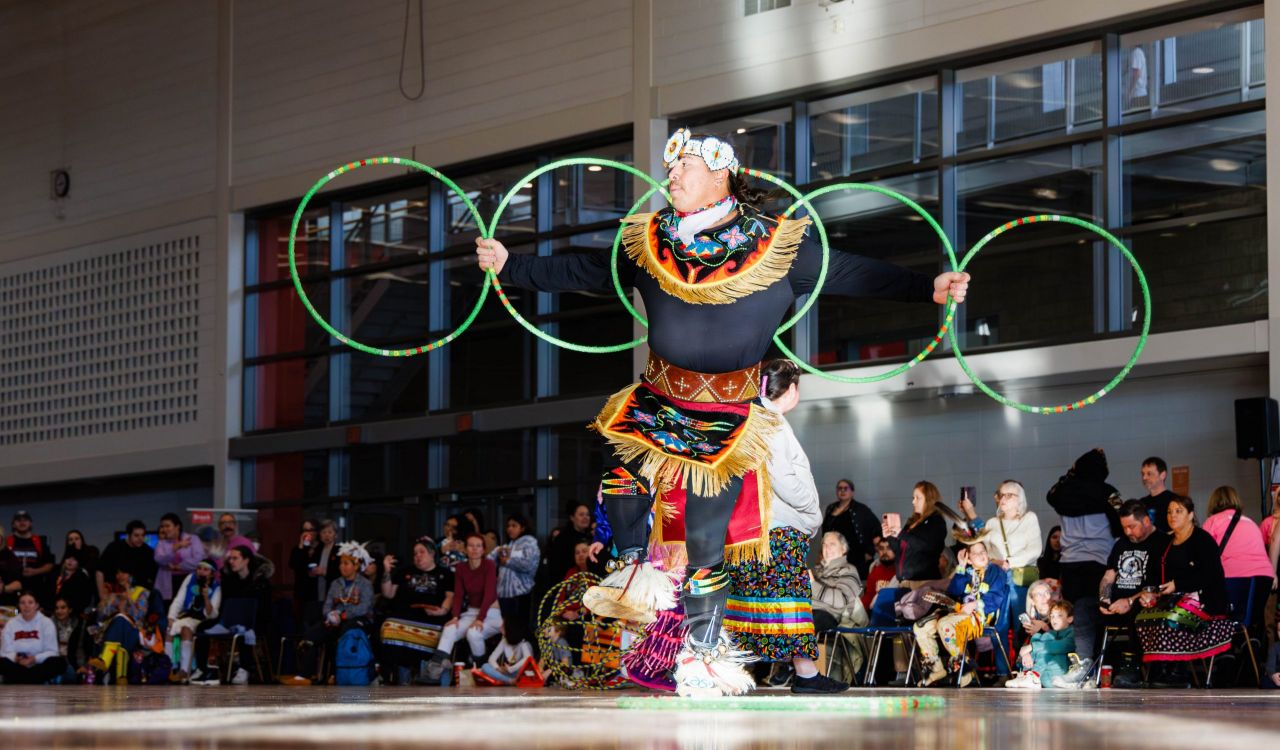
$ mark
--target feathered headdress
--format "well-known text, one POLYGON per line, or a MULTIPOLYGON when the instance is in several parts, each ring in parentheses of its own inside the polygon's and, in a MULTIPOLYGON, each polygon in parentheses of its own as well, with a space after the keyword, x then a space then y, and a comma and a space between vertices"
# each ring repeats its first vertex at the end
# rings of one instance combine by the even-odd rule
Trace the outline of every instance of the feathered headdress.
POLYGON ((351 541, 340 544, 337 551, 339 557, 350 557, 363 567, 367 566, 373 562, 372 557, 365 547, 365 543, 351 541))

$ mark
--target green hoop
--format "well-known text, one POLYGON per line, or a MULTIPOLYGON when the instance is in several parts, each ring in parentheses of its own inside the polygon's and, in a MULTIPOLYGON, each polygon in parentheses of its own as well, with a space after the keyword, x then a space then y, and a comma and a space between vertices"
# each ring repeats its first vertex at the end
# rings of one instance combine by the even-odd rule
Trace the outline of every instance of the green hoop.
POLYGON ((462 200, 481 230, 486 231, 483 219, 472 202, 456 183, 433 168, 412 160, 399 157, 375 157, 348 163, 338 167, 316 182, 306 194, 295 212, 290 231, 288 250, 289 270, 296 291, 305 308, 318 325, 341 343, 368 354, 390 357, 416 356, 447 345, 467 330, 478 315, 487 296, 488 284, 482 285, 481 294, 465 320, 453 331, 442 338, 428 344, 401 349, 388 349, 370 346, 349 337, 336 329, 314 308, 305 291, 296 266, 295 247, 297 229, 308 203, 317 192, 337 176, 368 165, 387 165, 410 166, 431 175, 443 183, 462 200))
MULTIPOLYGON (((882 381, 898 375, 913 367, 932 353, 948 333, 954 317, 956 304, 949 296, 943 323, 931 342, 916 357, 889 371, 871 376, 843 376, 823 371, 796 356, 781 339, 779 334, 786 330, 786 326, 779 328, 773 339, 776 346, 790 359, 806 372, 834 382, 859 384, 882 381)), ((836 183, 815 190, 805 195, 806 201, 833 192, 847 190, 863 190, 881 194, 903 203, 920 215, 933 229, 942 242, 953 270, 960 270, 952 245, 942 228, 928 212, 912 199, 894 190, 866 183, 836 183)), ((829 248, 824 234, 823 241, 823 273, 806 303, 790 323, 793 324, 816 302, 829 259, 829 248)), ((784 213, 784 217, 792 214, 798 206, 798 202, 793 204, 784 213)), ((812 205, 809 212, 814 213, 812 205)))
MULTIPOLYGON (((531 182, 544 173, 566 166, 587 165, 615 168, 647 181, 652 187, 628 213, 632 213, 647 201, 656 191, 664 190, 664 183, 660 183, 644 172, 624 163, 591 157, 575 157, 561 160, 539 167, 517 182, 503 197, 488 226, 481 224, 483 237, 490 238, 496 230, 500 217, 522 186, 531 182)), ((510 302, 496 274, 489 268, 486 275, 503 307, 525 329, 539 338, 558 347, 584 353, 601 354, 614 353, 634 348, 647 340, 647 335, 624 344, 606 345, 589 345, 579 344, 555 337, 531 323, 520 314, 510 302)), ((617 251, 623 229, 620 225, 611 254, 612 276, 615 289, 627 310, 636 319, 647 325, 631 305, 622 289, 616 267, 617 251)))
POLYGON ((1120 250, 1133 269, 1141 288, 1144 305, 1143 325, 1138 342, 1130 358, 1120 371, 1103 387, 1083 399, 1068 404, 1049 406, 1028 405, 1008 398, 990 388, 985 382, 972 371, 961 351, 953 329, 948 333, 956 360, 968 378, 987 395, 1004 405, 1024 412, 1038 414, 1059 414, 1079 409, 1092 404, 1112 391, 1127 375, 1139 358, 1148 338, 1152 313, 1151 308, 1150 290, 1140 265, 1127 247, 1108 231, 1090 222, 1072 217, 1045 214, 1028 216, 1007 223, 991 231, 966 253, 959 266, 959 270, 963 270, 977 253, 988 243, 1000 235, 1012 229, 1029 224, 1045 222, 1056 222, 1070 224, 1090 231, 1104 238, 1114 247, 1120 250))

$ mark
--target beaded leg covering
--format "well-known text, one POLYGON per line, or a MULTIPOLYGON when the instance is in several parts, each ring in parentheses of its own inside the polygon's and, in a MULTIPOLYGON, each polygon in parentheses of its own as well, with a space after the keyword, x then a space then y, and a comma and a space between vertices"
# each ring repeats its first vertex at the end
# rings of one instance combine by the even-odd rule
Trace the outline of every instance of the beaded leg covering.
POLYGON ((654 622, 658 611, 669 610, 676 606, 676 577, 646 561, 644 548, 632 548, 621 552, 608 566, 609 574, 600 584, 589 588, 583 598, 583 605, 598 616, 625 620, 645 624, 654 622))
POLYGON ((677 657, 674 675, 677 694, 687 697, 711 697, 741 695, 753 690, 756 684, 745 666, 757 660, 753 654, 739 650, 721 626, 730 589, 730 578, 721 563, 713 568, 690 569, 686 579, 684 603, 689 636, 677 657))

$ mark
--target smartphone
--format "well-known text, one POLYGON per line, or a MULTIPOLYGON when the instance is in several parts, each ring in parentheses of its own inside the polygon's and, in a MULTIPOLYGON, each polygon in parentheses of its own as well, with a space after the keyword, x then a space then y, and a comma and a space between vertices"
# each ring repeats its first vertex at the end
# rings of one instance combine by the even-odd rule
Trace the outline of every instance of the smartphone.
POLYGON ((975 503, 976 493, 976 487, 972 486, 961 486, 959 492, 960 501, 963 502, 967 500, 971 503, 975 503))
POLYGON ((1024 612, 1018 617, 1019 621, 1024 627, 1029 626, 1031 622, 1031 616, 1024 612))

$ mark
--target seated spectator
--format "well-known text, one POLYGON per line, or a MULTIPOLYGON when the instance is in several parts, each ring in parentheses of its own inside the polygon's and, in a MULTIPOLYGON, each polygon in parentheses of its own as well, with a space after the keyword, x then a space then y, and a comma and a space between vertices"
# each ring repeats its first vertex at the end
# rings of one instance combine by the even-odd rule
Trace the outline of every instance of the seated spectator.
POLYGON ((100 550, 95 546, 86 544, 82 532, 74 529, 66 533, 64 548, 64 558, 74 551, 79 559, 81 569, 93 580, 98 569, 100 558, 100 550))
POLYGON ((876 544, 877 559, 870 567, 861 598, 864 607, 869 614, 872 603, 881 590, 894 581, 896 573, 896 557, 893 546, 888 540, 879 539, 876 544))
MULTIPOLYGON (((452 618, 445 624, 438 646, 438 653, 442 658, 449 659, 458 640, 465 637, 470 647, 470 655, 474 663, 482 662, 485 652, 485 640, 499 632, 502 618, 496 604, 497 567, 491 560, 485 559, 484 538, 478 534, 471 534, 466 541, 467 561, 454 567, 455 592, 451 607, 452 618)), ((443 679, 448 680, 451 675, 446 669, 443 679)))
POLYGON ((1019 644, 1037 633, 1047 632, 1052 629, 1049 623, 1049 616, 1053 602, 1062 600, 1054 579, 1040 579, 1029 586, 1027 603, 1025 610, 1025 618, 1019 618, 1023 626, 1023 637, 1018 640, 1019 644))
POLYGON ((1260 528, 1252 519, 1244 515, 1244 509, 1240 504, 1240 495, 1230 486, 1219 486, 1208 498, 1208 518, 1204 518, 1204 528, 1222 550, 1222 570, 1228 579, 1228 590, 1233 586, 1233 577, 1236 582, 1243 581, 1246 588, 1249 578, 1268 578, 1260 589, 1260 604, 1258 608, 1261 614, 1261 596, 1266 596, 1266 591, 1271 589, 1271 578, 1275 578, 1275 570, 1267 553, 1267 545, 1260 528))
POLYGON ((1062 549, 1061 545, 1062 531, 1062 526, 1054 526, 1050 530, 1045 542, 1044 547, 1036 563, 1040 578, 1061 581, 1061 557, 1062 549))
POLYGON ((1066 674, 1069 667, 1069 654, 1074 648, 1075 637, 1072 631, 1073 607, 1070 602, 1058 601, 1051 605, 1049 619, 1050 631, 1036 633, 1031 639, 1031 643, 1021 649, 1019 659, 1023 671, 1007 682, 1005 687, 1015 689, 1038 689, 1053 684, 1053 680, 1066 674))
POLYGON ((1119 497, 1115 488, 1105 482, 1109 474, 1106 455, 1101 448, 1095 448, 1079 457, 1065 475, 1049 490, 1047 497, 1049 504, 1062 518, 1060 577, 1063 599, 1073 602, 1097 594, 1115 538, 1122 534, 1113 498, 1118 502, 1119 497))
POLYGON ((531 530, 525 517, 519 514, 512 514, 507 517, 505 529, 509 542, 493 549, 487 556, 497 563, 499 569, 497 587, 498 601, 503 621, 520 620, 523 625, 531 622, 532 612, 531 598, 536 573, 541 557, 538 542, 531 530))
POLYGON ((441 564, 452 570, 457 564, 466 561, 465 546, 465 540, 468 535, 478 531, 471 526, 470 522, 465 522, 465 529, 463 517, 456 515, 450 515, 445 521, 441 531, 439 548, 441 564))
POLYGON ((180 639, 180 658, 169 680, 178 684, 189 684, 194 650, 194 642, 196 631, 203 622, 215 620, 218 616, 222 595, 214 560, 209 558, 198 562, 195 572, 186 576, 176 591, 168 612, 168 637, 180 639))
POLYGON ((88 575, 81 567, 80 552, 70 549, 62 562, 59 573, 54 582, 54 595, 56 599, 65 599, 78 619, 91 608, 94 591, 94 585, 88 575))
POLYGON ((811 571, 813 616, 816 630, 822 632, 833 630, 837 627, 861 627, 867 623, 867 613, 861 602, 862 586, 857 569, 847 560, 848 546, 842 534, 829 530, 822 537, 820 566, 811 571))
MULTIPOLYGON (((1168 547, 1169 536, 1159 532, 1151 521, 1146 501, 1129 499, 1120 509, 1120 518, 1123 536, 1114 543, 1097 597, 1086 597, 1076 602, 1075 646, 1083 666, 1072 671, 1066 681, 1080 684, 1091 671, 1088 666, 1098 657, 1096 645, 1102 627, 1121 627, 1132 630, 1138 610, 1136 603, 1143 588, 1168 547)), ((1123 675, 1125 680, 1136 679, 1134 675, 1123 675)))
POLYGON ((942 498, 936 486, 924 480, 914 485, 912 497, 912 514, 904 526, 895 514, 886 514, 882 529, 882 537, 895 547, 897 552, 897 576, 902 587, 915 590, 926 582, 937 579, 938 559, 946 545, 947 525, 937 507, 942 498))
MULTIPOLYGON (((985 533, 959 539, 966 546, 957 555, 958 567, 945 592, 955 601, 938 615, 934 614, 916 622, 913 626, 924 667, 929 671, 921 686, 933 685, 958 669, 960 656, 970 642, 981 636, 984 627, 994 622, 1002 609, 1009 594, 1008 575, 1003 569, 991 565, 984 539, 985 533), (946 664, 939 657, 938 640, 951 657, 946 664)), ((974 669, 965 673, 960 683, 961 688, 972 682, 974 669)))
MULTIPOLYGON (((1228 602, 1225 579, 1217 544, 1209 533, 1196 526, 1193 500, 1177 495, 1168 505, 1168 522, 1172 532, 1170 542, 1159 565, 1151 571, 1150 581, 1155 585, 1144 589, 1138 601, 1144 610, 1137 615, 1137 629, 1142 645, 1144 662, 1182 662, 1212 656, 1229 650, 1236 625, 1227 618, 1228 602)), ((1186 682, 1180 670, 1166 670, 1164 674, 1154 674, 1151 678, 1154 684, 1182 685, 1186 682)))
POLYGON ((340 576, 331 586, 323 603, 322 622, 312 626, 304 633, 303 644, 311 647, 304 649, 299 661, 303 674, 316 681, 322 676, 318 674, 316 661, 318 648, 324 648, 326 653, 332 652, 342 634, 353 628, 370 629, 374 597, 373 585, 361 572, 372 560, 364 545, 356 542, 347 542, 339 546, 338 552, 340 576))
POLYGON ((401 568, 398 560, 389 554, 384 560, 385 576, 381 585, 382 596, 391 602, 391 616, 383 626, 381 662, 388 667, 397 666, 399 684, 408 685, 429 653, 420 638, 426 636, 427 626, 442 626, 450 617, 455 585, 453 572, 436 563, 436 545, 430 537, 421 537, 413 543, 413 564, 401 568))
POLYGON ((110 586, 120 580, 116 574, 122 571, 127 573, 133 584, 149 590, 154 586, 158 568, 154 558, 154 552, 146 543, 146 526, 141 520, 132 520, 126 526, 126 538, 112 541, 103 552, 96 575, 96 582, 100 601, 106 600, 113 592, 109 591, 110 586))
POLYGON ((180 517, 173 513, 167 513, 162 516, 158 529, 158 541, 154 553, 154 557, 158 570, 155 587, 164 602, 172 602, 175 597, 175 584, 195 572, 197 565, 206 558, 203 545, 199 538, 185 532, 180 517))
POLYGON ((1265 689, 1275 689, 1280 688, 1280 624, 1278 624, 1274 633, 1275 640, 1270 647, 1265 661, 1264 670, 1261 680, 1261 687, 1265 689))
MULTIPOLYGON (((1031 582, 1039 578, 1036 562, 1041 543, 1040 538, 1041 528, 1036 514, 1028 509, 1026 493, 1022 483, 1008 478, 996 488, 995 497, 998 514, 985 522, 985 527, 989 529, 988 541, 991 546, 991 559, 1003 568, 1010 571, 1013 579, 1013 587, 1011 591, 1013 612, 1021 612, 1025 607, 1027 590, 1031 582)), ((970 501, 967 508, 973 508, 970 501)), ((966 510, 966 516, 972 511, 966 510)))
POLYGON ((474 677, 479 681, 502 685, 513 685, 527 662, 533 658, 533 649, 524 634, 523 621, 514 620, 509 623, 505 621, 502 626, 503 639, 494 650, 488 661, 479 668, 473 670, 474 677))
MULTIPOLYGON (((233 600, 252 601, 255 609, 255 620, 252 628, 256 636, 265 633, 270 605, 271 579, 275 571, 274 564, 248 547, 243 545, 231 549, 226 554, 219 578, 221 597, 218 620, 206 620, 198 625, 195 634, 195 668, 190 677, 192 683, 217 684, 220 676, 208 669, 209 635, 220 632, 214 629, 222 622, 233 600)), ((247 670, 239 669, 229 680, 235 684, 248 683, 247 670)))
POLYGON ((127 569, 115 567, 113 580, 99 606, 99 618, 102 646, 99 655, 89 660, 88 666, 95 671, 104 673, 103 685, 113 678, 118 683, 123 682, 133 651, 143 645, 143 636, 147 631, 151 592, 147 587, 137 584, 127 569))
POLYGON ((0 635, 0 674, 6 684, 44 684, 63 676, 67 668, 67 662, 59 653, 57 633, 53 622, 41 612, 35 596, 30 592, 22 592, 18 599, 19 615, 8 622, 0 635))
POLYGON ((78 611, 64 598, 59 597, 55 602, 52 620, 57 634, 59 655, 66 660, 69 672, 80 672, 88 660, 89 643, 82 611, 78 611))
POLYGON ((29 591, 35 595, 38 601, 51 602, 51 588, 56 559, 46 537, 35 534, 31 515, 25 511, 19 511, 14 515, 11 528, 12 532, 4 541, 4 548, 0 556, 0 565, 3 569, 3 579, 7 582, 20 582, 21 589, 29 591))

